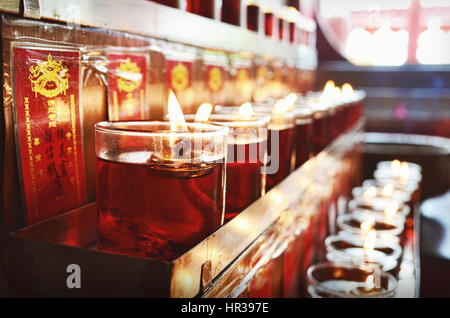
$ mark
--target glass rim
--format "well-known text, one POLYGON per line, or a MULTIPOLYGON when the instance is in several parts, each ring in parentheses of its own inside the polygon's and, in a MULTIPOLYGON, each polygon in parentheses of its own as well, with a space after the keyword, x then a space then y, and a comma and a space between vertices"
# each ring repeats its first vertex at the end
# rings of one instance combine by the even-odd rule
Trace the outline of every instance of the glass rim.
MULTIPOLYGON (((343 231, 347 231, 353 234, 355 233, 359 233, 362 231, 359 227, 355 227, 344 223, 344 222, 352 219, 358 221, 357 216, 368 216, 367 213, 354 213, 341 215, 337 218, 336 222, 343 231)), ((376 229, 377 238, 386 235, 390 235, 398 237, 402 233, 404 229, 404 224, 399 221, 393 223, 389 223, 395 228, 389 229, 376 229)), ((375 222, 380 221, 381 216, 374 214, 373 218, 375 222)))
POLYGON ((196 123, 186 122, 186 126, 189 128, 199 129, 199 131, 174 131, 170 130, 170 121, 145 121, 104 121, 96 123, 94 127, 96 132, 102 132, 112 134, 120 134, 147 137, 170 137, 172 136, 193 138, 229 136, 228 135, 229 128, 225 126, 212 123, 206 123, 194 122, 196 123), (133 126, 146 125, 147 127, 168 126, 167 130, 143 130, 122 127, 126 125, 133 126), (206 131, 200 131, 201 128, 210 129, 206 131))
MULTIPOLYGON (((359 296, 354 296, 327 288, 319 285, 321 282, 316 279, 313 274, 313 271, 320 269, 336 267, 335 268, 357 269, 365 272, 369 275, 373 274, 367 269, 365 269, 363 265, 359 265, 353 264, 349 262, 321 262, 310 266, 307 271, 307 281, 310 286, 321 291, 329 293, 337 296, 343 298, 354 298, 359 296)), ((378 293, 374 295, 367 295, 366 298, 377 298, 392 294, 394 293, 397 287, 397 281, 393 275, 389 273, 384 271, 380 271, 380 276, 385 278, 389 282, 388 287, 392 287, 386 289, 386 291, 378 293)))
MULTIPOLYGON (((239 115, 232 113, 214 113, 209 116, 208 121, 200 121, 197 123, 210 123, 215 125, 224 126, 232 128, 243 128, 241 127, 250 128, 267 128, 270 121, 270 116, 252 116, 247 119, 239 117, 239 115)), ((195 114, 185 114, 185 119, 191 123, 195 118, 195 114)))
MULTIPOLYGON (((294 119, 296 115, 294 110, 289 110, 285 112, 280 114, 272 113, 272 107, 270 106, 254 105, 252 103, 252 107, 255 114, 251 116, 265 116, 263 115, 270 116, 272 120, 273 119, 279 119, 283 118, 290 119, 294 119)), ((214 112, 217 114, 228 114, 237 113, 240 107, 241 106, 234 106, 216 105, 214 108, 214 112)))
POLYGON ((411 196, 408 192, 400 190, 395 188, 392 190, 392 194, 390 197, 388 196, 379 195, 379 190, 383 190, 385 186, 375 185, 368 186, 366 185, 360 185, 362 186, 354 187, 352 190, 352 194, 354 199, 360 199, 364 201, 364 202, 368 202, 373 199, 378 200, 390 200, 401 201, 402 204, 406 203, 411 200, 411 196), (367 189, 372 188, 370 187, 375 187, 377 191, 377 193, 375 197, 368 198, 364 198, 364 194, 367 189))
MULTIPOLYGON (((344 255, 350 257, 355 257, 347 254, 344 250, 335 248, 332 244, 340 240, 351 243, 351 240, 358 241, 356 242, 362 241, 361 247, 362 249, 364 244, 364 240, 363 236, 350 233, 346 232, 340 232, 339 234, 333 235, 328 236, 325 240, 325 245, 329 253, 330 252, 336 253, 339 255, 344 255)), ((390 248, 394 251, 390 254, 385 253, 387 258, 392 258, 397 260, 401 257, 402 249, 400 245, 395 243, 395 244, 390 242, 382 237, 377 237, 376 242, 380 242, 383 243, 383 247, 385 246, 390 248)), ((377 249, 376 245, 373 249, 377 249)))

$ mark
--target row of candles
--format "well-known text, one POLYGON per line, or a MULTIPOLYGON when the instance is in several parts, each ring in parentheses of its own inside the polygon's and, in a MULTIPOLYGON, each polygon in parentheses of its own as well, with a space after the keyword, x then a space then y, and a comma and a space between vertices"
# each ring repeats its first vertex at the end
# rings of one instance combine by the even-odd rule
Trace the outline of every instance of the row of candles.
POLYGON ((364 93, 353 89, 348 83, 341 88, 329 81, 322 92, 311 93, 305 96, 291 94, 282 99, 259 104, 244 103, 241 107, 201 105, 196 114, 184 115, 174 94, 169 94, 168 113, 168 122, 104 122, 96 124, 97 182, 98 236, 98 247, 103 250, 165 260, 173 260, 187 251, 242 211, 275 186, 310 158, 321 151, 336 138, 355 124, 361 116, 364 93))
POLYGON ((299 11, 300 7, 298 1, 284 1, 242 0, 187 0, 183 1, 175 0, 154 0, 154 2, 180 9, 209 18, 214 19, 215 18, 226 23, 238 26, 244 26, 249 30, 256 32, 261 30, 267 37, 300 44, 308 45, 309 37, 308 33, 305 29, 315 30, 314 22, 303 17, 299 11))
POLYGON ((307 271, 308 289, 309 295, 313 297, 394 297, 408 231, 413 227, 413 208, 418 199, 420 184, 422 178, 420 165, 395 160, 378 163, 373 180, 367 180, 363 182, 362 186, 354 188, 352 192, 353 199, 348 204, 348 213, 338 216, 336 222, 340 231, 327 237, 325 241, 326 256, 327 262, 311 265, 307 271))

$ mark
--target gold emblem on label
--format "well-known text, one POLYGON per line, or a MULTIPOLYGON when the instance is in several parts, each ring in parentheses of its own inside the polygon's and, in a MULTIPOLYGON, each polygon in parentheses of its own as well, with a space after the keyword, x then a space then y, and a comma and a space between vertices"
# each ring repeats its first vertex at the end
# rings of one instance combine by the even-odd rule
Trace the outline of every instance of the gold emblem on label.
POLYGON ((120 91, 124 91, 128 93, 132 93, 135 90, 141 85, 142 79, 142 75, 141 70, 135 62, 131 62, 130 58, 127 58, 127 61, 120 64, 116 70, 118 77, 118 87, 120 91))
POLYGON ((63 65, 62 61, 54 61, 50 53, 47 60, 45 61, 38 62, 36 66, 31 66, 29 70, 30 74, 29 79, 31 83, 31 88, 33 92, 35 92, 36 98, 38 93, 48 98, 52 98, 65 93, 69 86, 68 80, 70 75, 67 67, 63 65))
POLYGON ((222 86, 222 74, 221 70, 217 67, 214 67, 210 69, 209 75, 209 79, 208 83, 211 90, 216 91, 220 90, 220 89, 222 86))
POLYGON ((178 90, 183 90, 188 86, 189 82, 189 72, 186 66, 181 63, 178 63, 171 71, 171 85, 173 89, 178 90))

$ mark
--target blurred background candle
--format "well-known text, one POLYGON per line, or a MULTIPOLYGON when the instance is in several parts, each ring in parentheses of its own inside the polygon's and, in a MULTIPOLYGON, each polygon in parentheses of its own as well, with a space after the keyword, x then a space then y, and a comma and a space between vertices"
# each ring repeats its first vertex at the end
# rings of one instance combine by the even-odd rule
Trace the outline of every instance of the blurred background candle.
POLYGON ((396 243, 400 243, 400 236, 403 232, 404 228, 404 219, 397 218, 386 220, 383 215, 370 214, 361 211, 359 212, 354 212, 350 214, 340 215, 337 219, 338 226, 342 231, 356 235, 367 236, 371 230, 376 230, 376 234, 380 237, 384 238, 387 241, 396 243))
POLYGON ((397 284, 396 279, 391 275, 373 267, 360 265, 353 265, 349 263, 333 263, 330 262, 312 265, 307 272, 308 286, 308 291, 311 296, 315 298, 345 298, 364 297, 368 298, 373 297, 377 298, 384 297, 394 297, 397 284))
POLYGON ((325 243, 327 251, 327 260, 334 262, 350 262, 356 264, 375 264, 380 266, 383 271, 388 272, 395 276, 402 251, 401 247, 397 244, 376 237, 375 229, 366 236, 354 235, 342 232, 337 235, 333 235, 326 238, 325 243))
MULTIPOLYGON (((253 107, 253 111, 255 115, 264 116, 270 116, 270 122, 268 126, 268 159, 266 171, 266 190, 268 191, 280 182, 290 174, 294 165, 295 159, 295 113, 289 110, 289 106, 283 99, 279 99, 272 108, 270 105, 253 107)), ((214 111, 218 113, 238 113, 240 108, 227 106, 215 106, 214 111)))
POLYGON ((250 104, 243 104, 238 113, 232 114, 215 114, 211 115, 212 106, 208 104, 203 104, 199 108, 195 117, 195 121, 208 122, 229 127, 227 158, 226 181, 225 222, 228 222, 261 196, 265 193, 266 176, 264 172, 267 158, 267 127, 270 120, 269 116, 252 116, 253 112, 250 104))

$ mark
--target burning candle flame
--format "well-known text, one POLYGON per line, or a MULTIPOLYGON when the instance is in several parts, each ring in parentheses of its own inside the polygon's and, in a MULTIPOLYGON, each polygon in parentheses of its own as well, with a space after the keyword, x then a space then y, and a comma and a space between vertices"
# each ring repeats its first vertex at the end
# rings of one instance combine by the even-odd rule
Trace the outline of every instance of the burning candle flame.
POLYGON ((366 199, 371 199, 377 196, 377 188, 373 186, 371 186, 365 190, 363 194, 363 197, 366 199))
POLYGON ((252 103, 246 102, 239 107, 239 116, 242 118, 246 119, 250 118, 254 115, 254 111, 252 105, 250 104, 252 103))
POLYGON ((325 85, 324 88, 323 93, 326 94, 331 94, 333 93, 336 86, 335 85, 334 81, 330 80, 328 80, 325 85))
POLYGON ((392 184, 387 184, 383 187, 382 194, 385 197, 391 197, 393 193, 394 188, 392 184))
POLYGON ((374 289, 375 287, 375 276, 373 275, 369 275, 366 280, 365 282, 365 286, 364 287, 366 291, 369 291, 374 289))
POLYGON ((375 222, 373 218, 371 217, 365 221, 361 223, 360 228, 364 233, 367 233, 371 231, 375 222))
POLYGON ((297 102, 298 98, 297 94, 293 93, 291 93, 285 97, 285 101, 287 105, 288 109, 292 109, 295 108, 295 103, 297 102))
POLYGON ((342 87, 342 94, 344 98, 351 98, 353 95, 354 91, 352 85, 348 83, 345 83, 342 87))
POLYGON ((398 211, 399 207, 399 206, 398 202, 394 201, 392 202, 390 202, 386 207, 384 211, 384 214, 387 219, 389 219, 393 218, 398 211))
POLYGON ((395 177, 399 176, 400 172, 400 170, 401 164, 399 160, 396 159, 391 162, 391 172, 394 177, 395 177))
POLYGON ((373 230, 370 230, 364 242, 363 246, 365 253, 367 253, 375 248, 376 240, 376 230, 372 229, 373 230))
POLYGON ((336 86, 334 89, 334 92, 333 93, 336 98, 338 98, 342 97, 342 92, 340 87, 336 86))
POLYGON ((170 122, 172 132, 173 131, 186 131, 188 130, 181 107, 175 95, 171 90, 169 94, 168 105, 168 115, 170 122))
POLYGON ((204 122, 208 121, 213 109, 213 106, 209 103, 204 103, 200 105, 198 109, 195 117, 195 121, 200 122, 204 122))
POLYGON ((408 179, 410 172, 409 168, 409 164, 406 162, 402 162, 400 168, 400 177, 403 179, 408 179))
POLYGON ((277 114, 281 114, 285 113, 289 110, 289 106, 284 99, 279 99, 275 104, 272 110, 273 113, 277 114))

